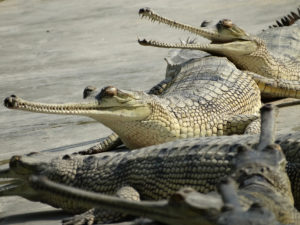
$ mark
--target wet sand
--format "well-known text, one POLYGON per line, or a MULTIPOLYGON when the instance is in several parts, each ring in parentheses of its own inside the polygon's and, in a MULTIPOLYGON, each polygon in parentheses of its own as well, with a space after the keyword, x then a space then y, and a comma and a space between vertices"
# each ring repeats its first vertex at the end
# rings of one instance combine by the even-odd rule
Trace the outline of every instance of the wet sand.
MULTIPOLYGON (((0 2, 0 100, 14 93, 25 99, 42 102, 57 103, 81 101, 83 88, 90 84, 100 88, 109 85, 114 85, 119 88, 135 90, 147 90, 156 83, 163 79, 166 66, 163 58, 167 55, 168 50, 140 46, 137 42, 137 37, 145 37, 175 42, 181 39, 185 40, 190 34, 170 29, 164 25, 152 24, 145 20, 140 20, 137 12, 139 8, 148 6, 161 14, 192 25, 200 25, 203 20, 211 20, 215 22, 223 18, 229 18, 250 33, 255 33, 267 27, 280 17, 295 9, 299 5, 299 0, 254 0, 250 1, 242 0, 232 0, 224 2, 220 0, 184 1, 158 0, 145 3, 138 1, 79 0, 75 1, 61 0, 10 0, 0 2)), ((34 151, 48 151, 58 154, 87 149, 112 131, 88 118, 71 116, 64 116, 36 114, 9 110, 1 105, 0 110, 0 160, 6 159, 17 154, 23 154, 34 151)), ((60 224, 60 219, 67 215, 44 204, 30 202, 17 197, 0 198, 0 224, 60 224)), ((278 125, 278 130, 300 130, 300 106, 280 110, 278 125)))

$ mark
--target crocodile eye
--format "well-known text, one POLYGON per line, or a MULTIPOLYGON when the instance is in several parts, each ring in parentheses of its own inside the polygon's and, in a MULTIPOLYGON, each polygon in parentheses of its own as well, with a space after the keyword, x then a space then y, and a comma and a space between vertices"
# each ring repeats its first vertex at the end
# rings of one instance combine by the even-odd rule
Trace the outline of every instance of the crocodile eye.
POLYGON ((116 96, 117 95, 117 91, 118 91, 116 87, 110 86, 107 87, 106 88, 105 86, 104 91, 107 96, 116 96))
POLYGON ((112 86, 108 86, 104 88, 101 91, 96 97, 100 99, 104 97, 110 97, 117 96, 118 92, 118 89, 116 87, 112 86))
POLYGON ((227 28, 232 28, 233 24, 231 20, 227 19, 223 19, 221 22, 222 25, 227 28))

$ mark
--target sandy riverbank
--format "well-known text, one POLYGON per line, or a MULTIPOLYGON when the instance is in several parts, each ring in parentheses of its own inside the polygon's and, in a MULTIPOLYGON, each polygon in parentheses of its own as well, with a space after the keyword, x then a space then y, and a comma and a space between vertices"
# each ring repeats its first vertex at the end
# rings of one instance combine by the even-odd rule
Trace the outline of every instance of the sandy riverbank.
MULTIPOLYGON (((223 18, 229 18, 246 30, 251 33, 255 33, 273 23, 279 18, 298 6, 299 0, 254 0, 250 1, 242 0, 232 0, 224 2, 220 0, 185 1, 155 0, 144 3, 140 1, 104 0, 79 0, 75 1, 61 0, 7 0, 0 3, 0 100, 12 94, 16 94, 26 99, 44 102, 75 102, 81 100, 83 88, 88 85, 103 87, 109 85, 114 85, 122 89, 146 90, 163 78, 166 66, 163 59, 167 54, 167 50, 143 47, 137 44, 137 37, 149 37, 169 41, 177 41, 181 38, 185 39, 188 34, 151 23, 144 20, 140 20, 137 13, 139 8, 147 6, 164 15, 189 24, 198 25, 205 19, 216 21, 223 18)), ((0 106, 0 160, 9 158, 13 155, 45 150, 59 153, 84 149, 92 145, 100 138, 110 133, 107 128, 87 118, 36 114, 8 110, 3 106, 0 106)), ((17 197, 0 198, 0 224, 60 224, 59 220, 66 215, 50 207, 37 203, 32 203, 17 197)), ((278 123, 279 130, 293 129, 300 130, 300 107, 292 107, 288 109, 282 109, 278 123)))

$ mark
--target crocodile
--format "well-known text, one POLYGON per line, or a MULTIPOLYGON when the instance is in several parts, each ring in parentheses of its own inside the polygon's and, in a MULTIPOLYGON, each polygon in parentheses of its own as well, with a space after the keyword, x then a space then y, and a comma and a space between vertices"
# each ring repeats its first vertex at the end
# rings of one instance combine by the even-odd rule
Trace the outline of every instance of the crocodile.
POLYGON ((255 36, 250 35, 236 25, 230 19, 224 19, 218 22, 213 29, 202 27, 195 27, 174 21, 159 15, 148 8, 142 8, 139 12, 142 18, 147 18, 153 21, 169 25, 171 27, 187 31, 210 40, 211 44, 184 43, 174 44, 161 42, 154 40, 139 39, 138 41, 141 45, 165 48, 175 48, 197 50, 204 51, 213 55, 222 56, 226 57, 240 69, 248 72, 257 83, 260 89, 263 98, 267 99, 287 97, 300 98, 300 57, 299 53, 300 31, 300 24, 299 17, 295 12, 288 16, 290 19, 284 19, 280 26, 266 30, 255 36))
MULTIPOLYGON (((215 190, 216 184, 223 178, 231 174, 240 183, 238 192, 242 206, 247 207, 252 202, 258 202, 272 211, 280 222, 286 224, 293 223, 291 213, 298 213, 293 209, 294 198, 296 207, 300 205, 299 191, 299 155, 300 145, 299 140, 300 132, 290 134, 278 135, 275 143, 279 144, 287 157, 287 164, 279 146, 270 146, 268 141, 274 139, 272 135, 268 136, 270 129, 262 129, 262 133, 258 144, 258 135, 229 136, 211 137, 179 140, 174 142, 144 148, 139 150, 112 152, 89 156, 73 155, 65 155, 53 158, 46 156, 42 153, 34 153, 24 156, 15 156, 11 158, 10 168, 0 172, 0 178, 10 178, 7 183, 0 191, 0 196, 18 195, 33 201, 40 201, 73 213, 78 213, 90 210, 84 216, 90 215, 96 211, 88 209, 96 206, 81 200, 86 197, 74 198, 69 194, 37 188, 29 178, 33 175, 45 176, 51 181, 91 191, 117 196, 135 201, 142 200, 155 200, 166 199, 175 193, 181 187, 188 186, 204 193, 215 190), (258 154, 248 148, 252 147, 263 153, 258 154), (291 187, 294 195, 293 199, 291 192, 291 187), (287 175, 287 173, 291 181, 291 186, 287 175)), ((109 222, 115 217, 102 209, 97 212, 96 218, 92 218, 92 222, 109 222)), ((164 217, 169 211, 164 209, 164 213, 153 213, 164 217)), ((119 206, 118 201, 114 206, 119 206)), ((268 113, 265 117, 269 118, 268 113)))
MULTIPOLYGON (((202 58, 191 59, 181 64, 174 73, 167 77, 165 82, 161 82, 157 86, 164 87, 160 94, 147 94, 147 92, 122 90, 112 86, 105 87, 95 95, 88 90, 86 95, 92 95, 88 102, 73 104, 46 104, 27 101, 13 95, 4 99, 4 104, 7 108, 42 113, 50 113, 68 115, 81 115, 90 117, 102 123, 114 131, 128 148, 133 149, 154 145, 182 138, 250 133, 259 132, 259 109, 261 105, 260 92, 256 84, 248 74, 237 69, 233 64, 223 57, 210 56, 202 58), (167 86, 162 84, 172 84, 167 86)), ((116 139, 116 135, 112 134, 111 139, 116 139)))

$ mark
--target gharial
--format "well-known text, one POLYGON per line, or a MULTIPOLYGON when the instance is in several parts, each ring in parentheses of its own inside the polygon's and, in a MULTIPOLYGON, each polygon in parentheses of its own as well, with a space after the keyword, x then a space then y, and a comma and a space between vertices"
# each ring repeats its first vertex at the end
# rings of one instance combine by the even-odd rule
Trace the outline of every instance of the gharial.
MULTIPOLYGON (((165 199, 184 186, 189 186, 200 192, 206 193, 214 190, 220 179, 232 173, 236 164, 238 150, 242 146, 261 148, 261 144, 257 145, 259 136, 255 135, 249 135, 235 136, 206 137, 191 139, 184 139, 140 149, 122 152, 109 152, 92 156, 72 155, 57 156, 53 158, 48 154, 42 153, 33 153, 23 156, 13 156, 10 161, 10 168, 0 171, 0 178, 11 178, 5 182, 8 184, 0 189, 0 196, 18 195, 33 201, 40 201, 73 213, 80 213, 90 209, 86 204, 64 195, 34 188, 28 183, 30 175, 42 175, 55 182, 87 190, 121 197, 134 200, 154 200, 165 199)), ((288 164, 280 163, 280 168, 286 168, 291 184, 287 177, 283 180, 277 176, 277 172, 266 168, 261 169, 258 162, 251 167, 246 157, 243 162, 248 170, 236 170, 242 174, 241 179, 248 179, 247 171, 252 172, 257 176, 258 182, 266 182, 290 204, 292 209, 294 204, 290 187, 292 187, 296 207, 300 206, 299 172, 300 152, 299 131, 294 133, 278 135, 275 142, 281 146, 287 158, 288 164), (262 179, 263 175, 268 177, 262 179)), ((115 214, 105 210, 99 210, 95 222, 104 222, 119 218, 115 214)), ((272 154, 266 158, 262 157, 255 158, 259 161, 267 159, 272 164, 282 160, 282 153, 280 157, 276 154, 272 154)), ((285 212, 290 213, 289 208, 285 208, 276 214, 276 218, 281 221, 287 219, 285 212)), ((283 207, 278 203, 267 205, 277 211, 276 207, 283 207)), ((262 192, 256 194, 268 198, 268 193, 262 192)), ((244 185, 250 185, 253 180, 249 179, 244 185)), ((271 201, 277 201, 273 197, 271 201)), ((260 143, 265 140, 261 138, 260 143)))
POLYGON ((237 134, 256 131, 255 128, 259 127, 257 122, 253 123, 259 116, 258 112, 261 105, 259 88, 249 75, 239 70, 225 58, 212 56, 198 59, 192 59, 180 65, 180 69, 173 77, 172 84, 159 95, 148 94, 144 92, 123 90, 110 86, 104 88, 88 102, 73 104, 46 104, 27 101, 13 95, 4 100, 5 106, 9 108, 41 113, 71 115, 81 115, 90 117, 102 123, 113 130, 127 147, 133 149, 162 143, 181 138, 237 134))
POLYGON ((250 35, 236 25, 230 19, 224 19, 218 22, 213 30, 203 27, 199 28, 177 22, 158 15, 149 8, 142 8, 139 12, 142 18, 148 18, 152 21, 156 21, 181 30, 187 31, 205 38, 212 42, 209 44, 186 43, 172 44, 151 40, 138 40, 141 45, 165 48, 175 48, 197 50, 204 51, 213 55, 225 56, 240 69, 247 72, 257 83, 264 98, 276 98, 285 97, 300 98, 300 39, 300 8, 298 8, 299 15, 293 12, 287 17, 283 17, 281 24, 278 20, 276 25, 267 30, 265 30, 256 36, 250 35))

